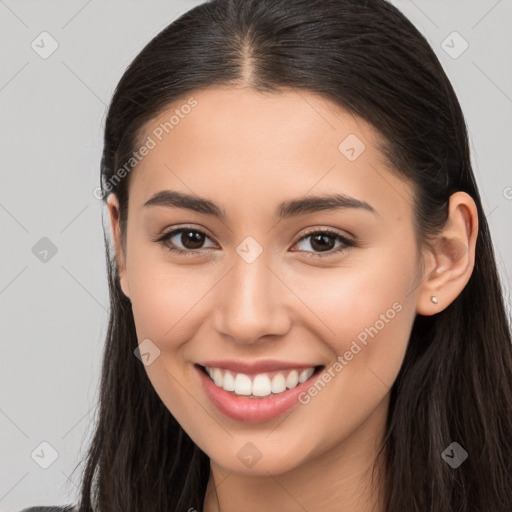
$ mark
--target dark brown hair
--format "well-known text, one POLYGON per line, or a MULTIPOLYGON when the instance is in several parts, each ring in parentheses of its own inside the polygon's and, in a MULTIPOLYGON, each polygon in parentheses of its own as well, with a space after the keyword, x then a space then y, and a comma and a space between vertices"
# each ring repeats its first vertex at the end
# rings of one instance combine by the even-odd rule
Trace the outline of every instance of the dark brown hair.
MULTIPOLYGON (((114 180, 116 174, 136 148, 141 129, 172 102, 212 85, 241 86, 264 92, 292 89, 316 92, 372 124, 385 140, 381 150, 395 171, 414 186, 414 221, 423 241, 441 229, 446 219, 449 196, 456 191, 466 191, 477 204, 479 228, 474 271, 467 285, 453 303, 435 316, 416 316, 402 368, 392 388, 385 443, 382 448, 386 463, 385 502, 387 512, 502 512, 512 510, 512 352, 510 328, 505 311, 489 230, 471 166, 465 121, 456 95, 436 56, 426 40, 401 12, 384 0, 213 0, 189 10, 154 37, 129 66, 118 85, 107 113, 101 173, 104 197, 113 192, 119 199, 123 233, 126 227, 129 178, 114 180), (440 455, 455 440, 470 454, 456 470, 449 466, 440 455)), ((117 269, 105 237, 111 308, 103 363, 97 424, 87 457, 82 484, 80 512, 91 512, 91 499, 98 512, 183 511, 192 507, 201 511, 209 474, 209 459, 190 439, 157 396, 140 361, 133 354, 137 341, 131 305, 120 289, 117 269)))

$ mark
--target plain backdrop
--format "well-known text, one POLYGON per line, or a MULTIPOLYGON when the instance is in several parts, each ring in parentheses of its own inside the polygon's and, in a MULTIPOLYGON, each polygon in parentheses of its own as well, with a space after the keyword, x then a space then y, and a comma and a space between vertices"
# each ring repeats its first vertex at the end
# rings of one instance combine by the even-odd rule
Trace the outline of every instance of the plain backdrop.
MULTIPOLYGON (((0 199, 1 248, 0 275, 1 338, 0 367, 0 511, 16 512, 29 505, 63 504, 77 501, 78 473, 70 474, 88 447, 93 424, 102 351, 107 325, 108 299, 101 214, 103 206, 92 193, 99 184, 99 169, 105 113, 114 89, 126 67, 149 40, 182 13, 201 2, 181 0, 163 1, 116 1, 108 0, 26 1, 0 0, 0 80, 1 166, 0 199)), ((508 305, 512 259, 510 220, 512 216, 512 121, 512 51, 512 1, 462 0, 393 0, 428 39, 456 90, 469 128, 473 164, 493 238, 508 305)))

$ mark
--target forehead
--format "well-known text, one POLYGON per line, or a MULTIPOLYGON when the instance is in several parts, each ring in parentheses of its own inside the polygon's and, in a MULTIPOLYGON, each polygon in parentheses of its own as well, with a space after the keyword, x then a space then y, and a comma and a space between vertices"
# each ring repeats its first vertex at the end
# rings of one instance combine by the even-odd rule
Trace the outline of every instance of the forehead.
POLYGON ((412 197, 411 188, 404 180, 400 180, 386 168, 386 162, 378 147, 381 142, 380 134, 364 120, 344 110, 336 104, 314 93, 295 90, 263 94, 247 88, 215 87, 196 91, 170 105, 144 127, 140 138, 141 144, 150 141, 152 148, 136 167, 131 178, 130 189, 130 204, 140 206, 158 190, 171 189, 212 198, 230 214, 230 204, 244 207, 246 211, 304 195, 339 192, 364 200, 372 199, 374 205, 399 214, 410 214, 412 197))

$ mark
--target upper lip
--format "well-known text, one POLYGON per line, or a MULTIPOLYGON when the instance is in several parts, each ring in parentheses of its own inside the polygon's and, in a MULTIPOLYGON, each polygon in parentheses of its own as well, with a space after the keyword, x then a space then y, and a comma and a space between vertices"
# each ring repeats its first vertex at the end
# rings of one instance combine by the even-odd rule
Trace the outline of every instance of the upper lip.
POLYGON ((302 369, 319 366, 318 365, 305 363, 291 362, 287 362, 275 360, 267 360, 248 362, 233 360, 211 360, 198 363, 202 366, 230 370, 236 373, 240 373, 249 374, 270 372, 288 369, 302 369))

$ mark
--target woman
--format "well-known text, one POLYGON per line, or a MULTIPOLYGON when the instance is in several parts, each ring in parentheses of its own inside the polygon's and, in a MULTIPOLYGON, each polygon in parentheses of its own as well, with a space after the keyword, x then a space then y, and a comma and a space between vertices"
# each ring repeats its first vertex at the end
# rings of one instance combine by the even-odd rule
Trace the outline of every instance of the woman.
POLYGON ((133 61, 118 84, 106 120, 101 189, 108 211, 113 244, 106 241, 111 310, 102 374, 99 419, 86 462, 78 511, 202 510, 206 512, 239 510, 408 511, 512 511, 512 361, 511 338, 488 227, 472 170, 464 118, 450 82, 426 40, 396 8, 382 0, 214 0, 191 9, 156 36, 133 61))

